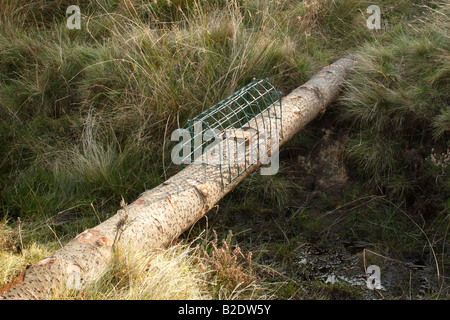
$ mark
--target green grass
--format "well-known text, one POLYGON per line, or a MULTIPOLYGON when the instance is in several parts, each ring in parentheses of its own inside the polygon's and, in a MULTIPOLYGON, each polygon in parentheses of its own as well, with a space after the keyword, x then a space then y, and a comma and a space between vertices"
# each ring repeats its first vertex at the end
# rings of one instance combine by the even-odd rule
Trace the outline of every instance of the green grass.
MULTIPOLYGON (((424 155, 430 155, 432 147, 446 152, 448 145, 448 124, 445 119, 448 111, 448 100, 447 93, 449 89, 448 64, 449 43, 447 37, 448 29, 443 22, 444 17, 448 12, 448 7, 443 7, 440 11, 436 11, 423 22, 403 27, 390 34, 384 42, 368 43, 360 49, 358 66, 348 82, 345 93, 341 100, 340 116, 344 124, 352 127, 354 133, 349 136, 348 145, 348 157, 358 168, 359 173, 370 180, 371 184, 388 188, 390 195, 396 197, 405 193, 405 189, 425 186, 424 180, 419 180, 434 169, 424 164, 424 155)), ((432 192, 440 192, 430 187, 432 192)))
MULTIPOLYGON (((301 76, 295 67, 294 50, 288 37, 278 33, 270 20, 259 22, 251 29, 243 28, 243 18, 237 8, 229 7, 225 11, 213 10, 206 18, 203 14, 204 7, 197 5, 188 8, 192 11, 181 27, 178 23, 163 29, 136 21, 131 12, 111 12, 109 16, 100 15, 88 20, 74 40, 70 38, 74 31, 65 29, 62 22, 55 24, 52 30, 9 30, 1 35, 3 57, 1 67, 2 75, 1 103, 2 107, 2 131, 8 135, 7 143, 2 149, 4 153, 1 171, 7 178, 4 184, 13 194, 18 192, 20 181, 19 169, 30 170, 41 177, 43 197, 68 199, 73 195, 81 196, 82 190, 102 197, 113 188, 115 196, 133 197, 141 191, 144 185, 148 188, 160 182, 157 175, 162 175, 161 159, 157 156, 162 147, 165 133, 170 132, 189 117, 228 95, 254 77, 269 77, 274 82, 280 84, 283 77, 294 78, 301 76), (108 33, 96 36, 95 26, 105 24, 104 18, 108 20, 108 33), (226 15, 232 15, 234 19, 229 20, 226 15)), ((10 200, 4 200, 10 214, 14 216, 27 215, 27 210, 9 206, 10 200)), ((41 211, 53 211, 42 207, 41 211)))

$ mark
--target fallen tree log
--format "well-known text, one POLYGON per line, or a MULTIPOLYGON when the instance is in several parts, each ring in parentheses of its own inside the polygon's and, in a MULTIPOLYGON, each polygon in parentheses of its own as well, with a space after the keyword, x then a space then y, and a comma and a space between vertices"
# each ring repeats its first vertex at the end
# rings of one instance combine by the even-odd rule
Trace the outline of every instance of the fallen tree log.
MULTIPOLYGON (((75 279, 80 286, 90 281, 98 268, 105 265, 110 260, 115 242, 125 246, 130 245, 135 249, 148 249, 165 247, 202 217, 222 198, 247 176, 261 168, 260 160, 230 183, 224 187, 217 167, 194 163, 188 166, 156 188, 144 192, 139 198, 129 205, 125 205, 112 217, 91 229, 85 230, 52 255, 30 266, 15 280, 0 290, 0 299, 49 299, 53 289, 75 279)), ((306 83, 293 91, 282 99, 282 131, 280 145, 287 141, 320 113, 337 98, 344 80, 353 67, 355 60, 353 56, 346 55, 323 69, 306 83)))

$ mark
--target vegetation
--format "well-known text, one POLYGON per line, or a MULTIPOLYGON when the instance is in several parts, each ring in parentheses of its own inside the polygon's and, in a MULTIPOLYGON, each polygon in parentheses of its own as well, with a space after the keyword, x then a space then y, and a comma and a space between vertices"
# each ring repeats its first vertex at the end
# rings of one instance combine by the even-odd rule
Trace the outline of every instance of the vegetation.
POLYGON ((281 149, 281 172, 275 176, 252 175, 180 239, 180 243, 164 251, 147 254, 116 250, 114 260, 91 286, 80 291, 61 290, 53 298, 68 299, 210 299, 225 298, 336 299, 359 298, 448 298, 448 270, 449 186, 449 75, 448 6, 444 1, 407 0, 289 1, 250 0, 246 1, 147 0, 46 1, 0 0, 0 124, 0 199, 2 220, 0 224, 0 287, 18 275, 27 264, 40 260, 84 230, 116 213, 122 196, 129 203, 145 190, 158 185, 179 169, 170 162, 170 133, 189 118, 248 83, 253 78, 267 77, 278 90, 287 93, 310 78, 319 69, 347 52, 358 54, 359 61, 338 103, 281 149), (360 275, 364 264, 378 264, 393 285, 383 291, 373 292, 344 280, 327 284, 322 277, 338 267, 360 275), (82 11, 81 29, 69 30, 66 25, 66 7, 77 3, 82 11), (382 30, 369 30, 366 26, 368 5, 378 4, 382 12, 382 30), (342 261, 337 266, 331 262, 321 268, 316 256, 342 261), (344 264, 350 251, 360 269, 344 264))

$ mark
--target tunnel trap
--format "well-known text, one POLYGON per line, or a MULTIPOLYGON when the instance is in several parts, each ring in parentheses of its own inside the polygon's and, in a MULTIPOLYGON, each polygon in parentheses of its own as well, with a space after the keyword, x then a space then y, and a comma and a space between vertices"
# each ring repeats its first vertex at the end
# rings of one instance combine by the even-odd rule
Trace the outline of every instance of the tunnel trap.
POLYGON ((267 79, 254 79, 252 82, 188 121, 184 127, 184 134, 187 138, 183 140, 180 148, 181 166, 194 163, 212 166, 219 168, 222 185, 226 186, 257 163, 267 164, 274 151, 278 152, 278 144, 281 139, 282 127, 281 93, 274 88, 267 79))

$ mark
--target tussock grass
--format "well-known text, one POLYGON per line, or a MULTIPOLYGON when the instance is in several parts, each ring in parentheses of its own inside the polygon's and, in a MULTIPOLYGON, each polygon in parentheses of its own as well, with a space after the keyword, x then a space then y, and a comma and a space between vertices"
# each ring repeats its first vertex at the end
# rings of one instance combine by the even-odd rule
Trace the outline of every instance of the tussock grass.
MULTIPOLYGON (((220 241, 215 233, 208 237, 204 233, 192 240, 179 242, 165 249, 157 249, 149 251, 137 251, 119 244, 114 247, 112 259, 94 275, 88 284, 81 288, 74 288, 65 284, 54 288, 51 299, 126 300, 165 300, 174 299, 178 300, 227 299, 268 299, 273 296, 273 288, 259 283, 257 276, 252 270, 251 252, 243 253, 239 246, 232 243, 232 233, 220 241)), ((23 271, 27 265, 41 260, 47 257, 63 243, 64 239, 47 240, 44 245, 36 242, 36 238, 41 237, 48 233, 54 235, 54 227, 62 221, 55 219, 51 221, 44 221, 40 225, 25 223, 13 224, 3 219, 0 226, 0 288, 9 283, 23 271)))
POLYGON ((114 300, 125 299, 140 300, 197 299, 210 299, 209 292, 205 290, 206 276, 192 265, 193 258, 190 254, 192 249, 187 246, 175 245, 166 250, 148 253, 136 252, 122 248, 116 248, 109 264, 85 287, 80 290, 76 290, 66 287, 54 292, 52 299, 63 299, 114 300))
POLYGON ((35 241, 36 234, 30 241, 30 237, 26 233, 21 230, 21 224, 19 223, 15 228, 11 226, 8 220, 4 219, 0 222, 0 288, 7 284, 20 274, 24 270, 27 265, 38 261, 51 254, 55 244, 49 242, 45 245, 40 244, 35 241))
POLYGON ((282 208, 286 208, 289 204, 294 194, 302 189, 301 186, 295 184, 285 179, 279 175, 268 176, 264 176, 257 174, 243 181, 238 187, 237 191, 242 199, 246 199, 251 198, 255 195, 264 201, 259 204, 263 206, 265 205, 275 209, 281 210, 282 208))
POLYGON ((255 277, 244 263, 250 263, 251 257, 249 253, 245 259, 239 247, 229 245, 230 238, 222 240, 221 244, 217 244, 217 238, 213 239, 200 238, 190 243, 179 243, 162 250, 154 250, 150 252, 136 252, 131 249, 117 246, 114 250, 113 257, 107 266, 96 275, 89 284, 80 289, 75 289, 65 286, 61 288, 56 288, 51 299, 126 300, 167 300, 171 299, 182 300, 225 299, 229 300, 240 299, 266 299, 270 297, 270 290, 257 284, 255 277))
POLYGON ((395 197, 403 193, 404 189, 420 184, 417 179, 434 169, 423 165, 425 157, 430 154, 432 147, 444 151, 448 148, 448 124, 446 120, 448 109, 447 93, 449 89, 448 66, 449 47, 448 28, 442 19, 449 16, 448 6, 443 6, 429 17, 427 23, 415 23, 390 34, 387 42, 376 42, 367 44, 360 49, 358 66, 348 82, 346 92, 341 101, 340 117, 354 128, 354 133, 348 142, 348 156, 359 168, 360 174, 370 178, 372 183, 391 189, 390 194, 395 197))

